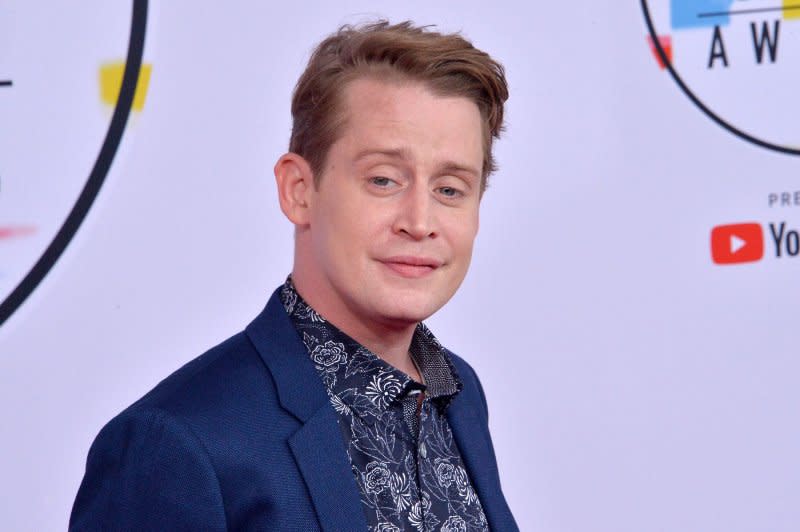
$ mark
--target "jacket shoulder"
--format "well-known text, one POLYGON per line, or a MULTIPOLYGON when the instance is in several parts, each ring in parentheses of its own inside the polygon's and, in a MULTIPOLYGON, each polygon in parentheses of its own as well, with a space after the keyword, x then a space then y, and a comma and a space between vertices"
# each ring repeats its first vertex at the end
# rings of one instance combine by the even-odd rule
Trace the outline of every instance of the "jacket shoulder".
POLYGON ((242 386, 253 385, 255 379, 262 388, 268 374, 256 351, 244 333, 240 332, 195 358, 165 378, 140 399, 131 405, 128 410, 155 408, 179 414, 223 400, 232 385, 242 386))
POLYGON ((300 427, 299 420, 280 406, 272 374, 245 333, 239 333, 188 363, 163 380, 144 396, 115 417, 100 431, 89 452, 85 475, 73 507, 70 530, 128 529, 133 530, 224 530, 230 528, 246 528, 250 518, 263 529, 281 529, 292 515, 310 523, 315 522, 304 486, 285 440, 300 427), (290 501, 281 507, 277 500, 290 501))
POLYGON ((142 530, 186 530, 191 529, 226 530, 226 519, 220 484, 209 455, 203 444, 185 424, 160 409, 127 409, 103 428, 90 449, 84 478, 75 500, 70 521, 70 530, 104 530, 119 529, 142 530))

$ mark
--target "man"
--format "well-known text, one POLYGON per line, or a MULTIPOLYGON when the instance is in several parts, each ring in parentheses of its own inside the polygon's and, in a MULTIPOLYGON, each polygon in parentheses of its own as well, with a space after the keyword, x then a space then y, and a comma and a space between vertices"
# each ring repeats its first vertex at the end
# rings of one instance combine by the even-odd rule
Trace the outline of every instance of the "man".
POLYGON ((477 229, 480 200, 493 167, 492 141, 500 132, 507 89, 501 65, 457 35, 444 35, 405 23, 393 26, 384 22, 358 27, 344 27, 319 45, 296 87, 292 103, 293 129, 289 152, 278 159, 275 171, 281 209, 296 228, 293 272, 247 329, 186 365, 109 423, 94 442, 71 519, 71 529, 245 530, 426 531, 517 530, 502 493, 488 429, 486 400, 474 371, 462 360, 443 348, 422 322, 450 299, 467 273, 477 229))

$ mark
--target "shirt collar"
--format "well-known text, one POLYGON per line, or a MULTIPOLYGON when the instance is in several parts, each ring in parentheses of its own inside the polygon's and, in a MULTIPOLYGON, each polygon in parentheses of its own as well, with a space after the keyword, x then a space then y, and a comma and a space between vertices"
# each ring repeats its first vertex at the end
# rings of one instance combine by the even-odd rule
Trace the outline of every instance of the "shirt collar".
POLYGON ((295 288, 290 276, 281 289, 280 297, 285 309, 307 349, 314 365, 332 397, 337 397, 351 409, 359 412, 367 410, 374 414, 376 410, 383 411, 400 399, 416 390, 422 390, 443 409, 452 399, 462 388, 462 384, 446 351, 427 327, 420 322, 417 326, 411 341, 410 352, 426 384, 417 383, 404 373, 390 365, 329 322, 304 301, 295 288), (364 396, 369 399, 369 405, 363 401, 364 396))

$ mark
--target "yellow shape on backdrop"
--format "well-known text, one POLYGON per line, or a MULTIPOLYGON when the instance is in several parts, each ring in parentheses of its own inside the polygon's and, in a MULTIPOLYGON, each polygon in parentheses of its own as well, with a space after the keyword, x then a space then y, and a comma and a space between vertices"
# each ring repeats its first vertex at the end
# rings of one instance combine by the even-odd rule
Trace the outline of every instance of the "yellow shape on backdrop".
MULTIPOLYGON (((117 103, 125 68, 125 61, 113 62, 102 64, 99 69, 100 97, 103 102, 113 106, 117 103)), ((132 110, 139 111, 143 109, 149 84, 152 68, 151 64, 143 63, 141 66, 132 106, 132 110)))
POLYGON ((796 0, 783 0, 783 15, 784 19, 800 19, 800 1, 796 0))

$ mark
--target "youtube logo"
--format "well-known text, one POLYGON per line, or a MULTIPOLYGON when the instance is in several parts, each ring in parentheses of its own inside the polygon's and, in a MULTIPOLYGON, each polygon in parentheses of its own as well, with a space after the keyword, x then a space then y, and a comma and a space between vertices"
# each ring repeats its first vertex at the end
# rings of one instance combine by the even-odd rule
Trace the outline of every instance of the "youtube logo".
POLYGON ((711 232, 711 250, 712 260, 717 264, 734 264, 760 261, 764 254, 764 240, 762 226, 758 223, 740 223, 736 224, 721 225, 714 227, 711 232))

